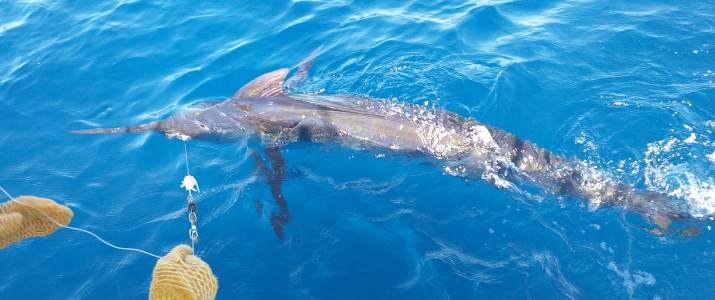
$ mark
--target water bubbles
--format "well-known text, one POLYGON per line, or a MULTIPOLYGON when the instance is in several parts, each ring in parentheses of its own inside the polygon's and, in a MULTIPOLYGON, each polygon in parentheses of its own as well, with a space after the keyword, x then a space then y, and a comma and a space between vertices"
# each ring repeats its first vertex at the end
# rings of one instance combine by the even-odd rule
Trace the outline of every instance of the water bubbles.
POLYGON ((616 273, 623 281, 623 285, 630 296, 632 297, 634 292, 635 288, 642 285, 650 286, 654 285, 656 281, 655 277, 651 274, 647 272, 639 270, 635 270, 631 275, 631 273, 626 266, 623 270, 619 269, 617 265, 613 262, 609 262, 608 269, 616 273))
POLYGON ((585 133, 581 132, 581 134, 574 140, 575 144, 583 144, 587 141, 586 138, 585 133))
POLYGON ((611 103, 613 104, 611 105, 618 107, 626 107, 630 105, 627 102, 623 101, 615 101, 611 103))
POLYGON ((715 213, 715 181, 708 173, 706 168, 696 167, 703 161, 697 157, 707 156, 709 160, 714 154, 704 154, 715 150, 709 145, 709 141, 705 140, 701 143, 695 143, 697 137, 693 131, 689 136, 682 140, 673 137, 649 144, 644 157, 645 166, 644 170, 645 182, 649 189, 666 194, 674 198, 684 200, 689 207, 691 214, 696 217, 704 217, 715 213))
POLYGON ((390 67, 390 71, 395 72, 399 72, 407 69, 407 66, 403 66, 405 65, 401 66, 395 66, 391 68, 390 67))
POLYGON ((596 144, 587 138, 587 135, 583 132, 581 132, 578 137, 574 140, 575 144, 581 145, 585 145, 583 151, 586 152, 595 152, 598 148, 596 144))
POLYGON ((689 137, 684 140, 684 143, 689 144, 691 144, 695 142, 696 140, 696 135, 695 133, 691 133, 689 137))
POLYGON ((603 240, 600 244, 600 248, 604 251, 606 251, 610 253, 611 254, 615 254, 615 252, 612 247, 608 246, 608 244, 604 241, 603 240))
POLYGON ((465 166, 461 165, 457 166, 444 166, 443 171, 447 174, 453 176, 464 176, 467 174, 467 170, 465 166))

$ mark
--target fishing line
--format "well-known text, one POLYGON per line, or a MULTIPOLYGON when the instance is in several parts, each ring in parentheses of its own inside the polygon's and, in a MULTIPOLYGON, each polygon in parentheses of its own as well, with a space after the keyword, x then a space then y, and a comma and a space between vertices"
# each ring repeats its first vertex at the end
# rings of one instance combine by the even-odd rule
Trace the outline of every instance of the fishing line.
POLYGON ((92 236, 102 243, 110 247, 118 250, 131 251, 141 253, 158 259, 162 257, 141 249, 136 248, 124 247, 118 246, 107 241, 96 234, 88 230, 80 228, 64 225, 54 219, 48 215, 43 211, 33 206, 24 203, 20 201, 16 201, 14 197, 9 194, 1 185, 0 189, 10 200, 22 205, 28 207, 41 213, 56 225, 60 226, 60 227, 88 234, 92 236))
POLYGON ((198 192, 200 191, 198 183, 194 177, 190 174, 189 167, 187 146, 187 142, 184 140, 184 153, 186 168, 186 175, 183 180, 181 186, 188 192, 187 201, 188 219, 190 223, 189 238, 191 242, 191 246, 192 252, 195 252, 195 245, 198 241, 198 236, 199 238, 196 222, 197 224, 197 206, 192 194, 192 190, 198 192))
POLYGON ((188 158, 187 143, 185 142, 183 143, 184 153, 185 161, 186 171, 187 175, 191 175, 189 173, 189 165, 188 158))

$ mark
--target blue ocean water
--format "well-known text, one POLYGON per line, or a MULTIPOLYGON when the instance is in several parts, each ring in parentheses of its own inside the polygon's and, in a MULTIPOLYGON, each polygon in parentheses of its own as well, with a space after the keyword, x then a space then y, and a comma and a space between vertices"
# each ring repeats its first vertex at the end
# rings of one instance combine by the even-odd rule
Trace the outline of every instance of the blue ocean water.
MULTIPOLYGON (((288 171, 282 188, 292 214, 282 242, 275 237, 267 213, 277 209, 265 180, 254 171, 253 151, 261 150, 246 142, 191 141, 187 146, 191 170, 201 184, 198 206, 200 240, 196 252, 211 265, 220 282, 218 299, 381 299, 574 298, 702 299, 715 295, 715 255, 711 216, 715 211, 715 9, 713 2, 649 1, 610 3, 603 1, 225 1, 221 3, 145 1, 17 1, 0 1, 0 184, 12 193, 50 197, 73 208, 73 226, 88 229, 117 244, 163 254, 177 244, 188 242, 185 195, 178 184, 185 173, 183 143, 155 134, 76 136, 67 131, 81 128, 131 125, 159 119, 195 102, 227 98, 252 78, 280 67, 293 66, 314 49, 324 47, 302 92, 329 94, 345 93, 441 107, 508 131, 558 154, 584 161, 638 187, 668 194, 690 206, 691 213, 703 218, 695 237, 672 235, 658 237, 642 231, 643 219, 617 208, 593 211, 578 202, 533 190, 528 197, 481 182, 451 177, 425 160, 327 145, 296 144, 281 149, 288 171), (265 205, 262 215, 257 214, 256 201, 265 205)), ((61 229, 49 237, 26 240, 0 251, 0 299, 146 299, 155 258, 112 249, 81 233, 61 229)))

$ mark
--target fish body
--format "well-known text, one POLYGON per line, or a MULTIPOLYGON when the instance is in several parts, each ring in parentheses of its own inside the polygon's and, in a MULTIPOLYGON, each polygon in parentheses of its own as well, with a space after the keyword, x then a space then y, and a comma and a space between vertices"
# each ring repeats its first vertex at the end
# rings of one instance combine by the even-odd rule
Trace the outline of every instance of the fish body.
POLYGON ((478 177, 501 188, 510 188, 514 180, 524 181, 541 187, 551 193, 583 199, 593 208, 617 205, 642 214, 661 228, 668 228, 673 220, 684 217, 683 213, 671 204, 668 198, 661 194, 636 189, 630 185, 609 179, 605 174, 576 160, 570 160, 550 152, 505 131, 442 109, 350 95, 287 94, 286 87, 293 83, 302 81, 306 75, 313 58, 309 58, 299 66, 295 76, 285 81, 290 69, 280 69, 263 75, 250 82, 225 101, 200 106, 181 111, 166 119, 131 127, 88 129, 73 132, 80 134, 115 133, 157 131, 169 137, 183 140, 209 138, 229 139, 251 137, 258 137, 267 148, 276 149, 281 146, 299 141, 319 143, 335 143, 355 149, 371 149, 421 155, 440 164, 448 174, 465 177, 478 177))

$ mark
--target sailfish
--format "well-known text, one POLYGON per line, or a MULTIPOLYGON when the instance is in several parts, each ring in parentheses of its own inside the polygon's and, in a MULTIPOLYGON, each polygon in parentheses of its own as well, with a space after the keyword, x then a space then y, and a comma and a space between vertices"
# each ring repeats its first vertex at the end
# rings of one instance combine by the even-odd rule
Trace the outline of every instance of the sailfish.
POLYGON ((525 182, 539 187, 551 194, 579 199, 594 209, 617 206, 639 214, 656 226, 649 230, 656 234, 666 232, 673 221, 686 218, 687 212, 661 193, 637 189, 629 184, 610 179, 606 174, 576 159, 569 159, 553 153, 503 130, 481 123, 473 118, 461 116, 443 109, 345 94, 327 95, 291 93, 306 78, 316 56, 315 52, 296 66, 293 76, 289 77, 291 68, 282 68, 259 76, 242 87, 228 99, 180 111, 165 119, 129 127, 87 129, 71 131, 76 134, 110 134, 152 131, 162 133, 169 138, 184 140, 208 138, 237 139, 256 136, 266 148, 272 171, 256 155, 258 167, 267 173, 279 211, 271 213, 271 223, 278 237, 282 239, 284 224, 289 221, 287 205, 280 188, 284 175, 284 162, 280 155, 280 147, 297 142, 332 143, 355 149, 387 151, 397 154, 410 154, 433 162, 443 168, 446 174, 468 178, 477 178, 501 188, 512 189, 514 181, 525 182))

